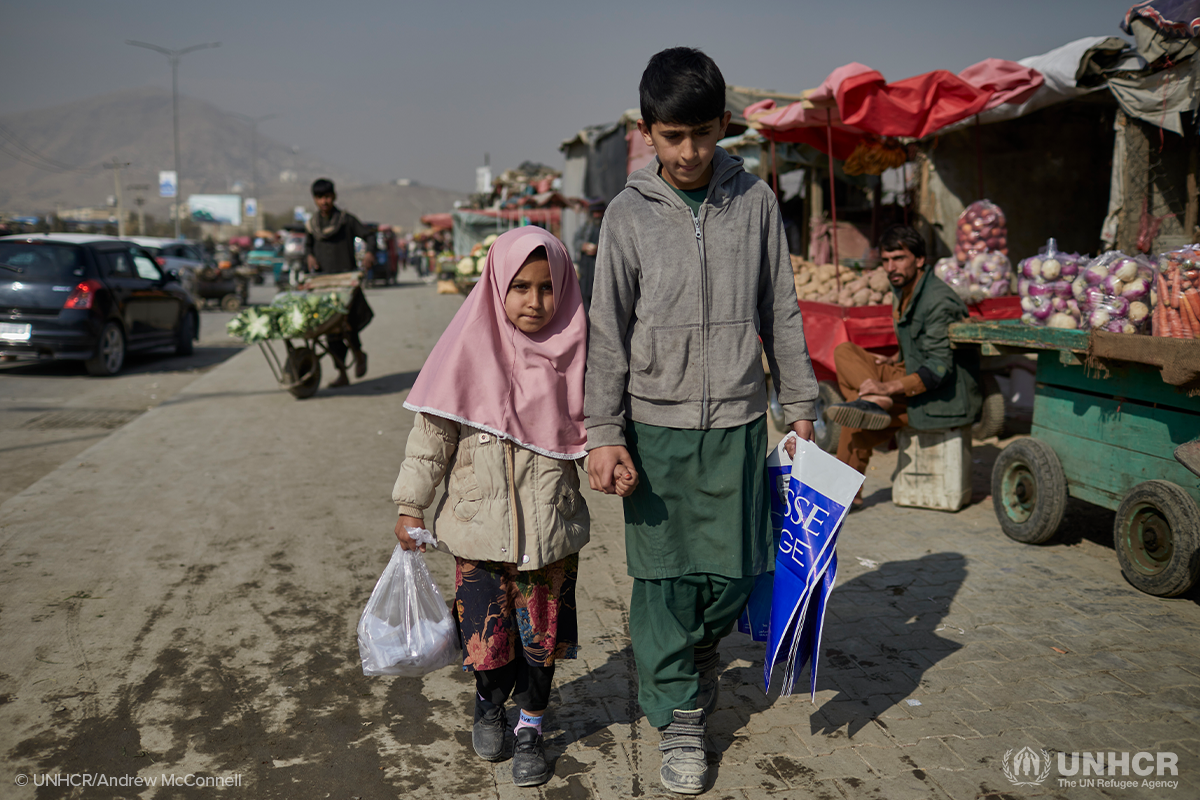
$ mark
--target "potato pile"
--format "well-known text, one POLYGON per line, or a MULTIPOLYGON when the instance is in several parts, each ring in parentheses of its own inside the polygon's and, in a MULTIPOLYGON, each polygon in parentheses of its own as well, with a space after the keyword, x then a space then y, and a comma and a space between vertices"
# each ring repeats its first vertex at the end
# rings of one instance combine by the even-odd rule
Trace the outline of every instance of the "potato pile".
POLYGON ((845 266, 836 267, 831 264, 817 265, 792 255, 792 265, 798 299, 828 303, 849 307, 881 304, 891 297, 890 286, 885 270, 881 267, 863 273, 845 266), (839 272, 841 288, 839 293, 838 285, 839 272))

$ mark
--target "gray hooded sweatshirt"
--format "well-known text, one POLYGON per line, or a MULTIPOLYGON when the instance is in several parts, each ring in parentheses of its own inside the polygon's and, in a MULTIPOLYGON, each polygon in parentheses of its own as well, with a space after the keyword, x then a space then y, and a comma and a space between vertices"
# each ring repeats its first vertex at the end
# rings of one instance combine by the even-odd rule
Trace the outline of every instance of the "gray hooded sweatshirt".
POLYGON ((766 413, 767 401, 761 355, 765 351, 787 423, 814 418, 818 387, 808 355, 777 199, 765 183, 743 169, 743 160, 717 148, 707 194, 697 218, 659 174, 658 159, 630 175, 625 189, 610 204, 601 230, 591 310, 584 410, 589 449, 625 443, 625 418, 656 426, 684 429, 732 428, 752 421, 766 413))

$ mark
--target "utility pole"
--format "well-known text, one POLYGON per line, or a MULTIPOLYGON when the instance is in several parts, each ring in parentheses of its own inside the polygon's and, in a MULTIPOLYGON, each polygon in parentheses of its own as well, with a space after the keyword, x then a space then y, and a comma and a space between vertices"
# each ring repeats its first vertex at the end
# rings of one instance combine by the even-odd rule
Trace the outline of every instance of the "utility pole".
MULTIPOLYGON (((138 209, 138 215, 139 235, 145 236, 145 219, 144 210, 145 198, 139 194, 134 198, 134 202, 138 209)), ((131 191, 140 193, 149 190, 150 184, 134 184, 126 187, 131 191)))
POLYGON ((121 239, 125 237, 125 220, 122 199, 122 195, 120 177, 120 171, 124 168, 130 166, 130 162, 119 162, 115 156, 111 164, 103 164, 104 168, 113 170, 115 190, 115 194, 118 223, 118 235, 121 239))
POLYGON ((195 50, 220 47, 220 42, 199 44, 178 50, 171 50, 152 44, 127 39, 127 44, 153 50, 167 56, 171 65, 172 73, 173 124, 174 134, 174 157, 176 180, 176 185, 174 201, 174 215, 175 238, 181 239, 181 222, 179 208, 179 199, 182 192, 182 177, 180 163, 177 76, 178 65, 180 57, 195 50))

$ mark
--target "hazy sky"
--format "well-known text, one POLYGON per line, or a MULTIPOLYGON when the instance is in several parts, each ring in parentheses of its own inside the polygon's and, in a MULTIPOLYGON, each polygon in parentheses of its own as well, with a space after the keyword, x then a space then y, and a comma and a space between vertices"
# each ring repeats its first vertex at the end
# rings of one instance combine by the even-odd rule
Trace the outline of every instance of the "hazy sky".
POLYGON ((649 55, 677 44, 701 47, 717 61, 728 83, 794 93, 818 85, 833 68, 857 60, 896 80, 938 68, 957 71, 988 56, 1019 60, 1084 36, 1121 35, 1118 24, 1133 0, 1056 0, 992 2, 933 0, 848 0, 842 3, 764 0, 667 2, 616 0, 553 3, 534 0, 398 2, 363 0, 311 1, 41 0, 8 4, 0 34, 0 114, 45 107, 112 91, 151 85, 170 87, 170 68, 165 56, 124 44, 131 38, 174 49, 217 40, 222 47, 190 54, 181 59, 179 91, 248 115, 279 114, 260 126, 260 133, 380 181, 404 177, 456 190, 473 190, 474 170, 489 152, 494 173, 529 159, 561 167, 560 142, 587 125, 612 121, 637 103, 637 83, 649 55))

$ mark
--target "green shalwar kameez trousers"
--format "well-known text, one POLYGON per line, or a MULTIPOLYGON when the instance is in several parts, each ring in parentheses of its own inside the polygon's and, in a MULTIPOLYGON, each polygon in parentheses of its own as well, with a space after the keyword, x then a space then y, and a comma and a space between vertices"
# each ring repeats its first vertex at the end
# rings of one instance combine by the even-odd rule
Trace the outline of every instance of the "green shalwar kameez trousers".
POLYGON ((755 576, 773 569, 773 545, 765 480, 766 420, 763 416, 750 423, 729 429, 681 430, 628 421, 626 432, 628 447, 641 481, 635 492, 624 500, 628 573, 634 580, 630 612, 630 632, 640 679, 639 701, 651 724, 660 727, 671 723, 673 709, 696 709, 698 678, 692 647, 712 644, 731 632, 751 593, 755 576))

